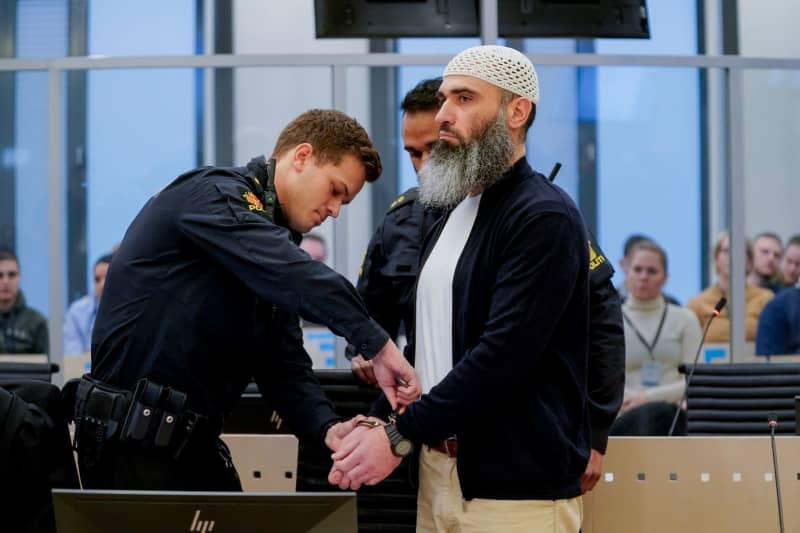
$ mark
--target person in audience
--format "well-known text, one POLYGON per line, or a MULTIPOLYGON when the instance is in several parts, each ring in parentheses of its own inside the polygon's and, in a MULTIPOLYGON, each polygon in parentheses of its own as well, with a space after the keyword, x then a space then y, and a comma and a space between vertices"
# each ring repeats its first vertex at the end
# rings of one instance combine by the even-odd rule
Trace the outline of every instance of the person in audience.
POLYGON ((759 317, 756 341, 756 355, 771 355, 800 354, 800 285, 783 290, 767 303, 759 317))
POLYGON ((663 248, 651 241, 645 240, 635 244, 629 257, 627 285, 629 290, 629 297, 623 305, 626 361, 626 385, 622 412, 628 411, 649 402, 669 402, 677 405, 683 394, 684 379, 677 370, 682 362, 691 362, 701 340, 701 330, 697 317, 689 310, 667 302, 662 293, 662 289, 668 278, 667 256, 663 248))
POLYGON ((0 354, 48 354, 49 342, 49 335, 47 322, 43 315, 27 305, 20 287, 21 276, 20 263, 15 253, 10 250, 0 250, 0 354))
POLYGON ((781 289, 779 270, 783 253, 783 248, 781 240, 777 234, 770 232, 763 232, 756 236, 753 242, 753 267, 747 277, 748 283, 754 286, 770 290, 774 293, 781 289))
MULTIPOLYGON (((418 187, 414 186, 403 192, 390 204, 383 220, 376 229, 365 251, 356 286, 373 318, 395 339, 403 332, 407 340, 413 338, 414 291, 418 272, 421 249, 425 236, 442 214, 441 210, 425 209, 418 199, 418 187)), ((416 173, 420 170, 430 154, 432 147, 438 140, 439 127, 434 118, 439 109, 438 90, 442 78, 434 78, 421 81, 406 94, 401 104, 402 116, 402 142, 416 173)), ((371 362, 367 361, 353 349, 348 349, 347 355, 351 362, 353 373, 367 383, 376 384, 371 362)))
MULTIPOLYGON (((729 299, 729 239, 728 234, 724 233, 715 244, 713 252, 716 272, 718 277, 718 281, 690 300, 687 305, 697 316, 704 328, 713 313, 714 307, 723 296, 729 299)), ((746 287, 745 321, 747 341, 755 341, 758 318, 763 308, 774 294, 769 290, 753 286, 748 283, 746 287)), ((730 302, 723 309, 711 325, 706 338, 706 342, 729 342, 730 322, 728 311, 730 307, 730 302)), ((746 241, 746 270, 748 275, 752 268, 753 252, 751 243, 746 241)))
POLYGON ((326 243, 323 237, 313 233, 309 233, 304 235, 300 244, 299 247, 307 253, 314 260, 324 262, 327 257, 327 250, 326 243))
POLYGON ((782 266, 782 282, 785 287, 792 287, 796 285, 800 279, 800 234, 790 238, 784 252, 784 256, 782 266))
MULTIPOLYGON (((623 249, 623 256, 619 261, 619 265, 625 275, 625 278, 622 284, 618 289, 621 303, 624 303, 628 297, 629 291, 627 286, 628 272, 628 266, 631 254, 634 248, 638 243, 645 242, 655 243, 656 242, 645 234, 631 234, 625 241, 623 249)), ((667 302, 680 307, 680 302, 674 297, 668 294, 663 295, 667 302)))
POLYGON ((79 355, 90 352, 92 331, 99 301, 105 284, 106 276, 112 256, 110 253, 102 256, 95 262, 93 270, 94 276, 94 289, 93 294, 89 294, 77 300, 70 305, 65 318, 63 329, 64 355, 79 355))

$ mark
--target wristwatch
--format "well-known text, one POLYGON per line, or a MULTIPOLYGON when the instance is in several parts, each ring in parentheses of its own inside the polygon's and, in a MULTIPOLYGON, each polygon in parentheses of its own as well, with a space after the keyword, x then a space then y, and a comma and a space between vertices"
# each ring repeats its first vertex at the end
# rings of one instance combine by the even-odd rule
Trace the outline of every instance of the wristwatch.
POLYGON ((412 441, 411 441, 400 434, 396 426, 392 421, 383 426, 390 441, 392 453, 398 457, 406 457, 412 453, 414 448, 412 441))

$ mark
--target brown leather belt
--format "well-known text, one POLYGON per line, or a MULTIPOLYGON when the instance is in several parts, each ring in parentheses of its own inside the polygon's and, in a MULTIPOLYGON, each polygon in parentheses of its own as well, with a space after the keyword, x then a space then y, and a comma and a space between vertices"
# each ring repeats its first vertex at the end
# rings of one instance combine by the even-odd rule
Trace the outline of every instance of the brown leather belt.
POLYGON ((430 447, 431 450, 434 450, 444 454, 452 458, 456 458, 458 450, 458 442, 456 437, 451 437, 438 444, 430 447))

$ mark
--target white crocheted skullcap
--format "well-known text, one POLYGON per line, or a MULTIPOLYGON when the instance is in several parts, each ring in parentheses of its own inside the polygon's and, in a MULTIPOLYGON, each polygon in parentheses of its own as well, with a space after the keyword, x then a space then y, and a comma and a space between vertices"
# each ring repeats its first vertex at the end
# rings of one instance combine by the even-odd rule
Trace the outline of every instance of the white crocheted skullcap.
POLYGON ((538 104, 539 98, 539 86, 538 79, 534 66, 526 56, 517 50, 507 47, 495 45, 482 45, 469 48, 456 55, 447 65, 442 76, 457 75, 463 75, 477 78, 530 100, 533 104, 538 104))

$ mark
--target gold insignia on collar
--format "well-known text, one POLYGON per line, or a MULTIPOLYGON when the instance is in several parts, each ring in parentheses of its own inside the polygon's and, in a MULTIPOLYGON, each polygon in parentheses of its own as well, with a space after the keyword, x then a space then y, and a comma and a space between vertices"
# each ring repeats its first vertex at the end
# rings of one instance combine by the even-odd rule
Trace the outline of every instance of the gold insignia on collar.
POLYGON ((389 209, 390 210, 392 209, 401 203, 405 200, 405 195, 401 195, 397 198, 390 204, 389 209))

